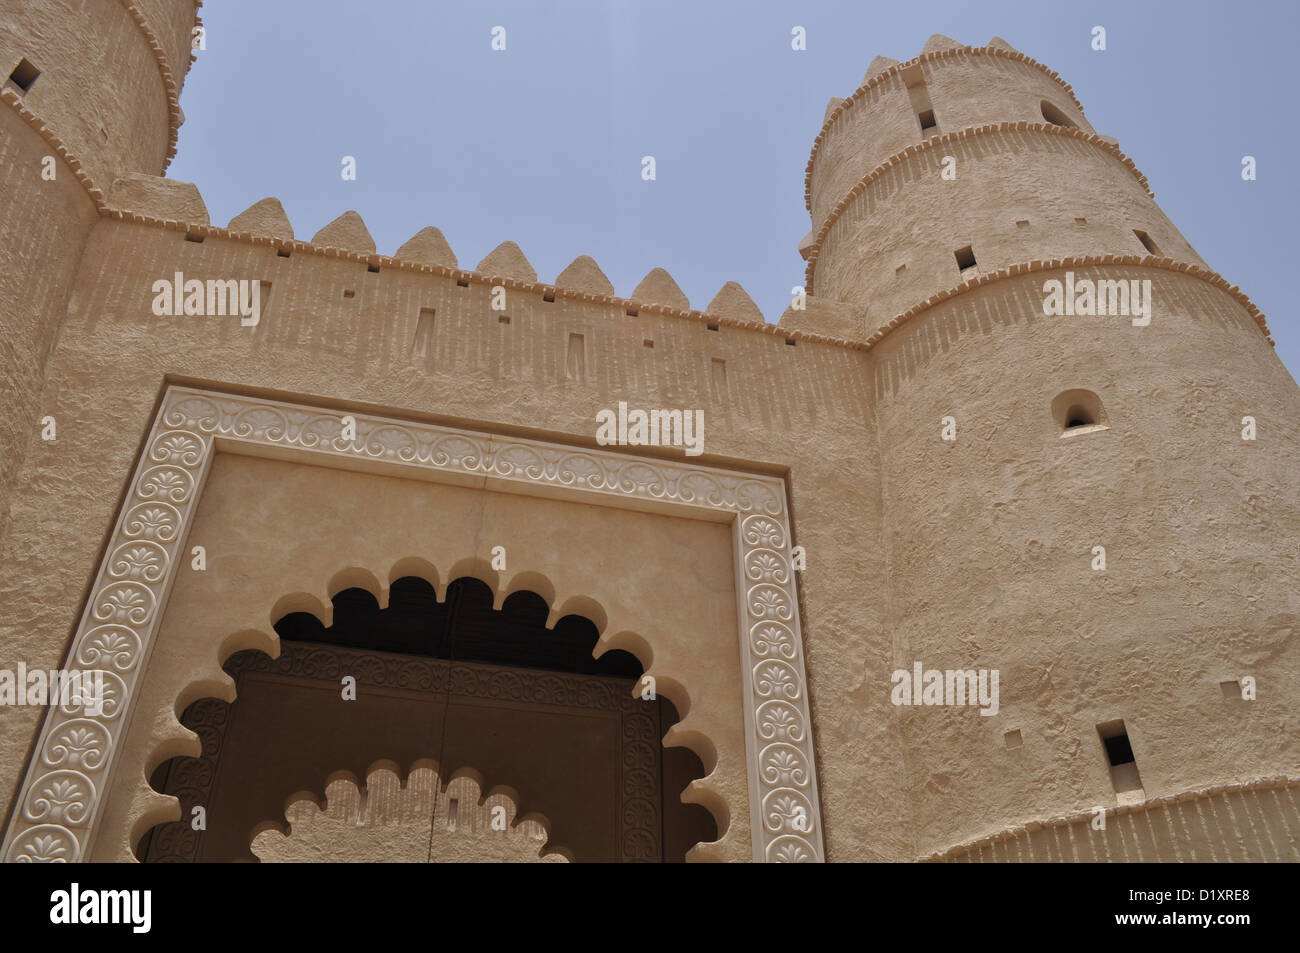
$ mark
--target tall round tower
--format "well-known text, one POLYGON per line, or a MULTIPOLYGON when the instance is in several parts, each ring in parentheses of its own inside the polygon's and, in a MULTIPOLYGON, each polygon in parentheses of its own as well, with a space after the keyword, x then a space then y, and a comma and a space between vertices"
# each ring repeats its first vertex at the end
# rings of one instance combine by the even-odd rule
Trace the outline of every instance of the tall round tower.
POLYGON ((161 176, 174 152, 181 116, 177 98, 191 59, 192 32, 196 24, 197 0, 18 0, 0 5, 0 195, 0 233, 13 237, 0 251, 0 334, 6 343, 0 361, 0 405, 6 409, 0 420, 0 540, 8 523, 9 492, 27 450, 46 431, 40 398, 46 360, 68 303, 85 243, 115 180, 125 172, 161 176))
POLYGON ((1090 859, 1276 859, 1293 853, 1297 814, 1276 799, 1300 773, 1300 734, 1296 730, 1300 613, 1300 497, 1295 476, 1300 435, 1300 389, 1275 355, 1262 316, 1238 290, 1213 272, 1157 206, 1146 180, 1113 140, 1097 134, 1061 77, 998 40, 974 49, 937 35, 908 63, 877 58, 859 90, 830 109, 809 161, 807 193, 813 236, 804 243, 809 294, 849 303, 865 315, 881 467, 887 619, 895 657, 863 660, 875 690, 889 693, 894 670, 998 670, 1000 697, 995 714, 951 706, 898 705, 899 727, 913 795, 916 855, 1090 859), (1102 830, 1089 822, 1099 807, 1112 822, 1102 830))

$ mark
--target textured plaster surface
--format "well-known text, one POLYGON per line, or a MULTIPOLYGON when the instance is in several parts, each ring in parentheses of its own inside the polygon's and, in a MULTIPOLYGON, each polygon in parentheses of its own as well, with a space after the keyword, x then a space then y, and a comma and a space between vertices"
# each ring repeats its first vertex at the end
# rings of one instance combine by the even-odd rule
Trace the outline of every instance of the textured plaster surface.
MULTIPOLYGON (((365 262, 209 235, 201 244, 154 224, 98 218, 73 177, 40 186, 33 172, 49 145, 5 103, 0 163, 7 193, 0 224, 10 236, 0 288, 7 414, 0 491, 8 493, 8 527, 0 541, 0 641, 8 662, 51 668, 62 662, 160 391, 167 379, 593 445, 596 412, 618 406, 705 410, 705 464, 767 470, 787 477, 795 538, 809 559, 798 581, 828 859, 920 858, 1024 828, 1034 851, 1047 842, 1027 825, 1116 801, 1095 726, 1124 718, 1149 798, 1300 773, 1295 719, 1299 512, 1295 478, 1300 392, 1240 302, 1196 277, 1136 266, 1104 277, 1151 279, 1156 305, 1150 327, 1134 328, 1124 319, 1042 318, 1043 274, 1009 277, 928 308, 863 350, 785 336, 561 294, 545 301, 523 251, 506 242, 481 263, 486 280, 390 268, 371 274, 365 262), (151 283, 179 271, 196 278, 256 278, 273 285, 257 328, 241 328, 237 318, 154 318, 151 283), (916 662, 1001 669, 1001 712, 892 706, 888 672, 916 662), (1079 387, 1100 395, 1110 428, 1062 439, 1049 410, 1058 393, 1079 387), (1218 682, 1251 674, 1259 683, 1257 701, 1230 704, 1218 682), (35 420, 48 413, 60 422, 56 443, 35 440, 35 420), (509 285, 504 315, 488 304, 495 283, 509 285), (1107 547, 1107 570, 1089 569, 1094 545, 1107 547), (959 422, 956 442, 939 439, 945 415, 959 422), (421 310, 435 313, 428 337, 416 335, 421 310), (1257 440, 1239 438, 1246 415, 1257 419, 1257 440)), ((981 270, 1068 254, 1140 254, 1132 229, 1147 230, 1167 257, 1199 263, 1130 168, 1101 144, 1028 130, 967 136, 950 149, 922 149, 913 90, 894 72, 832 115, 810 175, 814 233, 862 178, 898 152, 916 147, 846 207, 817 250, 817 292, 864 311, 865 332, 962 281, 952 251, 970 243, 981 270), (955 156, 959 178, 939 180, 937 160, 955 156)), ((84 4, 88 28, 67 0, 21 0, 0 12, 0 70, 28 55, 43 73, 24 100, 105 189, 123 172, 160 173, 168 144, 167 98, 155 57, 122 3, 84 4)), ((992 122, 1041 123, 1043 99, 1090 133, 1065 87, 1037 67, 1001 55, 956 53, 919 64, 941 135, 992 122)), ((1217 856, 1294 857, 1296 814, 1285 788, 1192 799, 1205 850, 1217 856)), ((42 713, 0 708, 0 805, 11 808, 42 713)), ((642 303, 689 307, 670 275, 656 268, 632 295, 642 303)), ((340 531, 320 547, 381 545, 323 506, 317 522, 340 531)), ((207 573, 240 612, 262 580, 207 573)), ((175 736, 173 711, 154 698, 158 719, 139 757, 175 736)), ((160 42, 179 57, 187 22, 158 14, 160 42)), ((346 217, 327 237, 370 252, 363 224, 346 217)), ((582 555, 550 546, 543 554, 548 576, 579 565, 582 555)), ((282 537, 243 515, 249 547, 282 537)), ((444 247, 426 235, 418 257, 445 263, 444 247)), ((347 504, 386 492, 374 477, 347 504)), ((824 327, 842 327, 844 309, 829 306, 824 327)), ((257 487, 244 502, 254 510, 274 486, 257 487)), ((1154 838, 1144 860, 1177 851, 1154 838)), ((294 570, 276 567, 277 595, 294 570)), ((255 226, 280 235, 280 219, 255 226)))

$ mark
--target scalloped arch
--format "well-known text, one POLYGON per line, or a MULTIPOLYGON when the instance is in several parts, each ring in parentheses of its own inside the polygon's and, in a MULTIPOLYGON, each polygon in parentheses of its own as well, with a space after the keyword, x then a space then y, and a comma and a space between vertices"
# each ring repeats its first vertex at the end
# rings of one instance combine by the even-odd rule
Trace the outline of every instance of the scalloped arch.
POLYGON ((319 793, 299 790, 285 799, 283 817, 264 820, 253 827, 248 844, 260 860, 344 861, 367 857, 366 842, 379 839, 371 848, 382 860, 433 861, 434 845, 451 847, 449 859, 484 859, 552 862, 573 860, 572 850, 551 843, 551 824, 544 815, 534 810, 519 816, 520 793, 513 787, 500 783, 488 789, 482 773, 472 767, 462 767, 443 780, 432 762, 420 760, 406 773, 392 760, 382 759, 368 767, 363 781, 347 770, 331 772, 319 793), (453 817, 452 804, 463 804, 453 817), (495 826, 503 818, 505 828, 495 826))

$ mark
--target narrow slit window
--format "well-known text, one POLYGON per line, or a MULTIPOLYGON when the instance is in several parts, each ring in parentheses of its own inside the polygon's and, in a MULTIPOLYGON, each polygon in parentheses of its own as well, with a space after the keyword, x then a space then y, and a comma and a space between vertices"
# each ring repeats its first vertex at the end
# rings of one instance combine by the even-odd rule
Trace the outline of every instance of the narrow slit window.
POLYGON ((9 82, 25 93, 30 91, 40 73, 27 59, 22 58, 8 77, 9 82))
POLYGON ((973 250, 972 246, 968 245, 955 251, 955 258, 960 270, 963 271, 975 267, 977 262, 973 250))
POLYGON ((921 67, 919 63, 903 71, 902 76, 913 111, 917 118, 923 138, 927 138, 937 131, 937 124, 932 103, 930 99, 921 67))
POLYGON ((585 380, 585 348, 584 335, 572 333, 568 337, 568 342, 566 360, 566 367, 567 375, 570 379, 580 381, 585 380))
POLYGON ((1157 245, 1145 231, 1135 229, 1134 233, 1148 253, 1155 255, 1161 255, 1161 251, 1157 245))
POLYGON ((432 351, 432 343, 434 328, 435 310, 431 308, 421 308, 418 315, 410 351, 410 355, 414 358, 428 358, 432 351))
POLYGON ((1124 800, 1136 800, 1144 797, 1134 751, 1123 720, 1117 720, 1097 725, 1098 734, 1102 743, 1114 788, 1117 794, 1124 800))

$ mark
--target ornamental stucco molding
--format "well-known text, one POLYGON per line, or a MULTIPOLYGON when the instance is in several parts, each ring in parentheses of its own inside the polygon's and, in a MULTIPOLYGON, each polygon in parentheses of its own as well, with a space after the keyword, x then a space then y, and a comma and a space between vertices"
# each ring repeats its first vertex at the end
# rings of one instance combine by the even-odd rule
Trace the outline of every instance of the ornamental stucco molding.
POLYGON ((219 450, 517 493, 550 496, 725 522, 732 524, 753 856, 756 861, 805 862, 825 859, 798 601, 791 563, 791 531, 784 480, 774 477, 465 430, 362 413, 172 386, 164 395, 71 645, 67 667, 105 672, 106 696, 97 715, 74 704, 50 707, 15 806, 0 854, 6 862, 78 861, 88 858, 114 777, 124 735, 214 453, 219 450), (343 439, 345 416, 355 425, 355 439, 343 439))

